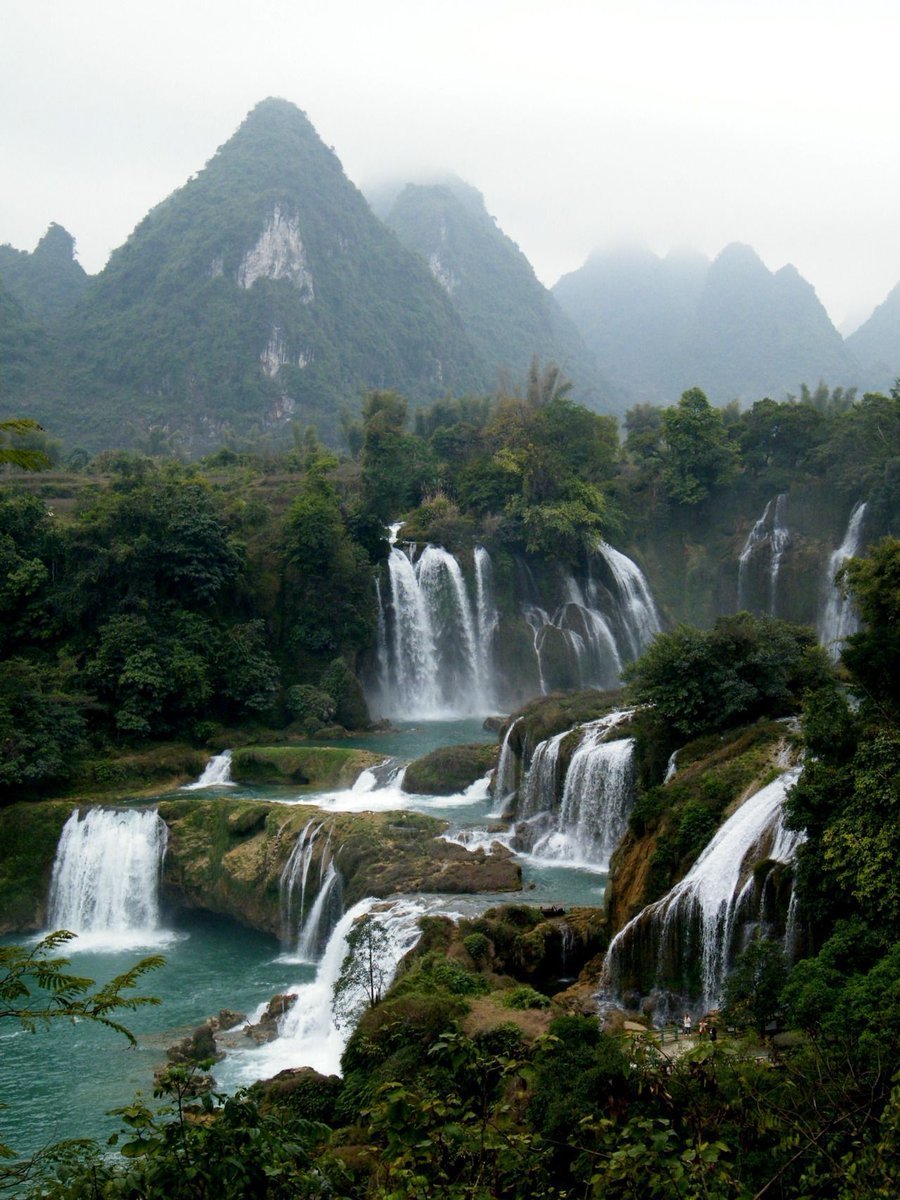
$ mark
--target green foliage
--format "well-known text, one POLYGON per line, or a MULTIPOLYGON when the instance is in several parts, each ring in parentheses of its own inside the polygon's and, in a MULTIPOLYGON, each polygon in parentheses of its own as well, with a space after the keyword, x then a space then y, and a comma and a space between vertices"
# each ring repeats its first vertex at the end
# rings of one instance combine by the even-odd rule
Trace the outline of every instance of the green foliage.
POLYGON ((318 688, 307 685, 295 685, 287 691, 287 704, 293 719, 302 726, 304 732, 311 734, 326 725, 331 723, 334 718, 336 709, 335 702, 332 696, 318 688))
POLYGON ((86 729, 78 698, 66 692, 67 677, 65 671, 41 669, 21 657, 0 661, 0 790, 17 785, 30 789, 67 778, 72 772, 74 759, 86 746, 86 729))
POLYGON ((507 1007, 515 1010, 546 1009, 550 1007, 550 1002, 549 998, 528 985, 520 985, 501 993, 501 1002, 507 1007))
POLYGON ((736 464, 736 453, 726 433, 721 412, 712 408, 702 390, 694 388, 683 393, 677 406, 666 409, 662 419, 662 431, 665 447, 662 483, 667 495, 678 504, 694 505, 706 499, 712 490, 732 477, 736 464))
POLYGON ((897 719, 900 715, 900 537, 887 537, 871 548, 865 558, 851 559, 838 575, 850 592, 864 623, 864 630, 851 636, 844 644, 841 657, 853 676, 855 689, 861 698, 877 705, 883 713, 897 719))
POLYGON ((774 1021, 781 1011, 780 997, 787 978, 787 965, 781 945, 777 942, 763 938, 754 938, 739 955, 725 982, 725 1000, 723 1014, 727 1022, 740 1027, 751 1026, 762 1035, 769 1023, 774 1021))
POLYGON ((463 938, 463 946, 476 965, 481 966, 490 960, 490 941, 486 935, 476 931, 463 938))
POLYGON ((810 631, 770 617, 755 618, 745 612, 717 619, 712 631, 700 631, 684 625, 658 637, 642 657, 624 671, 635 700, 652 705, 677 731, 688 737, 710 730, 720 729, 763 715, 782 715, 798 709, 803 692, 827 679, 828 666, 810 631))

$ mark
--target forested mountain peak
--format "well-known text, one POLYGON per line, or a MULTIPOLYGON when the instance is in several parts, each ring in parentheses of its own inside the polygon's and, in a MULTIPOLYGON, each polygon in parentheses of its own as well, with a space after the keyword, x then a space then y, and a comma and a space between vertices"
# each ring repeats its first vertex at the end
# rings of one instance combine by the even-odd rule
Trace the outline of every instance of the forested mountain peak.
POLYGON ((75 258, 75 238, 62 226, 52 222, 32 253, 20 251, 9 245, 0 246, 0 281, 30 316, 47 321, 52 320, 70 310, 87 289, 89 277, 75 258))
POLYGON ((560 364, 575 382, 579 396, 593 406, 615 404, 609 387, 600 379, 594 363, 578 331, 534 273, 533 267, 517 245, 502 231, 487 210, 481 192, 452 174, 436 182, 407 184, 394 199, 385 220, 405 246, 419 255, 452 301, 471 340, 495 374, 518 375, 533 355, 560 364))
POLYGON ((462 391, 485 386, 489 372, 469 342, 448 297, 421 263, 379 222, 301 110, 283 100, 269 99, 256 106, 236 132, 190 180, 149 212, 98 277, 63 339, 60 367, 70 399, 64 407, 37 396, 31 409, 47 426, 86 445, 141 443, 155 428, 193 453, 245 432, 275 438, 292 420, 317 424, 322 435, 335 437, 340 408, 358 406, 360 395, 369 388, 396 388, 415 402, 435 398, 449 388, 462 391))
POLYGON ((867 371, 867 378, 871 378, 873 387, 886 391, 893 385, 900 372, 900 282, 891 291, 882 304, 877 307, 867 321, 847 338, 847 345, 867 371))

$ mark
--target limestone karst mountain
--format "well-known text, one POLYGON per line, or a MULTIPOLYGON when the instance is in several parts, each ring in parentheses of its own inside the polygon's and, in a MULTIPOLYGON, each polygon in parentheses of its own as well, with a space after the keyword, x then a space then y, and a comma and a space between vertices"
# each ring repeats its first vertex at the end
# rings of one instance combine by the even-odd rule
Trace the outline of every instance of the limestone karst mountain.
POLYGON ((726 247, 711 264, 698 255, 680 254, 661 259, 648 251, 632 250, 593 255, 583 267, 560 280, 553 293, 578 326, 604 373, 630 389, 633 399, 671 404, 686 387, 700 386, 716 404, 738 399, 747 404, 768 395, 778 399, 798 391, 801 383, 825 380, 834 387, 859 384, 859 369, 809 283, 790 265, 772 273, 751 247, 735 243, 726 247))
POLYGON ((405 246, 421 256, 452 302, 480 356, 501 376, 515 381, 534 354, 545 362, 554 361, 575 384, 574 396, 591 407, 608 411, 615 406, 614 390, 601 377, 580 333, 549 290, 538 280, 529 261, 488 212, 481 192, 451 175, 437 184, 407 184, 385 209, 386 222, 405 246))
POLYGON ((52 223, 33 252, 19 251, 8 245, 0 245, 0 281, 31 318, 50 322, 70 311, 83 296, 89 285, 89 277, 74 257, 75 243, 71 234, 60 225, 52 223))
POLYGON ((90 448, 133 443, 156 429, 195 453, 217 445, 231 432, 278 437, 291 422, 315 423, 324 437, 335 437, 342 406, 356 408, 366 388, 396 388, 414 403, 487 386, 489 372, 470 343, 449 298, 424 265, 381 224, 301 111, 286 101, 271 99, 261 102, 206 167, 150 212, 111 258, 59 335, 56 388, 25 393, 31 413, 56 433, 90 448))
POLYGON ((900 376, 900 282, 891 291, 882 304, 877 307, 867 321, 847 338, 847 345, 862 366, 868 386, 887 392, 900 376))

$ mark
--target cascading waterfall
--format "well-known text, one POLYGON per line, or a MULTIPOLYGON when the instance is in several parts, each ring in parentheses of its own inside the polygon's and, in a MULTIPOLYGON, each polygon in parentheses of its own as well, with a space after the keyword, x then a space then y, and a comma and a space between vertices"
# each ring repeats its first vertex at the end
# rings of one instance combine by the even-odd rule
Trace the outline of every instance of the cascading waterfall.
POLYGON ((331 852, 331 828, 327 833, 320 850, 319 843, 324 824, 313 819, 306 824, 297 839, 280 877, 280 896, 282 943, 287 947, 292 947, 296 936, 296 959, 300 962, 316 962, 332 929, 340 918, 343 910, 343 883, 331 852), (318 882, 314 901, 307 907, 307 885, 311 869, 318 853, 318 882), (296 917, 302 922, 299 933, 295 933, 296 917), (295 904, 299 891, 299 903, 295 904))
POLYGON ((305 911, 306 885, 317 837, 322 827, 322 823, 316 824, 315 820, 310 820, 304 827, 295 842, 281 875, 279 885, 281 922, 281 941, 285 947, 290 946, 294 938, 294 904, 299 885, 299 903, 296 910, 301 917, 305 911))
POLYGON ((215 787, 231 787, 236 786, 231 777, 232 750, 228 749, 210 759, 198 780, 191 784, 184 786, 181 790, 190 791, 215 787))
MULTIPOLYGON (((291 989, 298 999, 281 1019, 279 1037, 268 1045, 231 1057, 224 1072, 229 1086, 268 1077, 287 1067, 308 1066, 325 1074, 339 1074, 341 1055, 350 1032, 350 1023, 337 1023, 333 1011, 333 991, 348 952, 348 937, 356 921, 368 914, 386 936, 377 938, 378 972, 387 982, 392 979, 399 961, 416 943, 421 935, 418 919, 430 910, 425 901, 404 899, 385 903, 368 897, 350 908, 335 925, 321 958, 313 981, 291 989), (228 1077, 232 1071, 237 1078, 228 1077)), ((361 993, 357 998, 349 997, 348 1007, 363 1006, 365 998, 361 993)))
POLYGON ((412 545, 407 553, 392 544, 387 566, 390 584, 390 605, 384 606, 380 587, 377 593, 379 607, 377 661, 379 666, 380 710, 391 717, 444 717, 487 712, 494 708, 492 644, 496 623, 487 552, 480 548, 476 552, 476 603, 474 611, 458 561, 443 548, 428 545, 416 560, 412 545))
POLYGON ((749 610, 763 609, 768 615, 774 616, 777 612, 777 585, 782 559, 790 540, 790 533, 787 523, 788 493, 781 493, 767 503, 762 515, 754 524, 749 532, 739 557, 738 574, 738 609, 749 610), (765 549, 769 552, 769 567, 766 579, 766 594, 764 604, 760 595, 754 596, 752 564, 765 549))
POLYGON ((618 614, 625 629, 631 653, 630 657, 636 658, 646 649, 661 629, 661 622, 646 578, 633 560, 604 541, 600 541, 598 550, 612 573, 618 593, 619 606, 618 614))
POLYGON ((866 502, 859 501, 853 508, 844 538, 839 547, 830 555, 825 583, 826 598, 819 626, 819 640, 834 661, 840 657, 842 640, 858 630, 859 623, 850 597, 843 594, 835 582, 835 576, 842 565, 849 559, 857 555, 860 547, 863 522, 867 506, 866 502))
POLYGON ((520 821, 526 821, 541 813, 550 811, 555 805, 559 792, 558 767, 561 744, 571 731, 567 730, 539 743, 534 751, 523 786, 520 790, 520 800, 517 814, 520 821))
POLYGON ((603 741, 609 731, 609 724, 598 724, 595 728, 587 727, 569 765, 554 826, 534 844, 532 853, 538 857, 587 866, 606 871, 612 854, 624 834, 633 797, 633 761, 634 739, 621 739, 610 742, 603 741))
MULTIPOLYGON (((438 718, 480 714, 496 710, 499 698, 509 700, 495 662, 496 636, 500 619, 494 598, 492 561, 485 547, 475 546, 473 580, 468 583, 457 560, 442 547, 428 545, 419 555, 414 544, 397 545, 398 524, 391 527, 386 587, 383 579, 377 583, 377 684, 372 704, 384 715, 396 718, 438 718)), ((572 577, 558 581, 555 604, 545 605, 531 573, 522 565, 528 598, 522 601, 521 614, 532 630, 538 688, 542 694, 556 687, 616 687, 623 663, 641 653, 660 629, 660 620, 645 578, 632 559, 602 542, 597 552, 609 585, 589 576, 583 587, 572 577)))
POLYGON ((789 865, 803 836, 784 829, 782 811, 784 798, 800 772, 795 766, 784 773, 746 800, 719 829, 686 876, 659 900, 646 907, 616 935, 607 954, 602 989, 609 995, 631 986, 634 977, 654 979, 675 992, 692 997, 697 1008, 704 1012, 721 1004, 724 980, 735 955, 740 949, 739 928, 754 889, 756 865, 762 860, 789 865))
POLYGON ((474 552, 476 591, 476 615, 477 645, 481 678, 486 681, 491 681, 493 669, 493 641, 499 622, 499 615, 494 601, 493 588, 493 574, 490 556, 483 546, 476 546, 474 552))
POLYGON ((516 791, 518 784, 517 758, 511 747, 511 739, 515 730, 522 718, 520 717, 510 723, 501 745, 497 765, 492 784, 492 795, 496 803, 497 815, 502 815, 505 802, 511 798, 516 791))
POLYGON ((79 935, 80 948, 87 944, 125 946, 152 944, 167 936, 159 930, 159 879, 169 831, 156 810, 121 810, 91 809, 84 814, 74 811, 61 832, 52 874, 47 919, 50 929, 67 929, 79 935))
POLYGON ((515 844, 540 858, 606 871, 610 856, 623 835, 633 797, 633 739, 606 740, 613 729, 631 714, 619 709, 594 722, 560 733, 538 744, 519 794, 518 821, 515 831, 515 844), (559 765, 562 742, 574 734, 580 738, 562 780, 559 765))

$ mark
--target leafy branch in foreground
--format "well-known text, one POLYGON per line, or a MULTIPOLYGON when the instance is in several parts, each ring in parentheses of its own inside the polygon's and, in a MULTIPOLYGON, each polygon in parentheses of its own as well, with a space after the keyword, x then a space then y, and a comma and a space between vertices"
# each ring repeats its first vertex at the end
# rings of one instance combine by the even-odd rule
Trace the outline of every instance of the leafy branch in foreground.
POLYGON ((70 931, 60 930, 49 934, 30 948, 18 945, 0 946, 0 1020, 10 1017, 32 1032, 38 1023, 60 1018, 91 1020, 123 1034, 132 1045, 136 1043, 135 1035, 112 1014, 160 1003, 158 997, 127 995, 148 972, 162 966, 165 960, 158 955, 145 958, 96 989, 95 980, 70 973, 70 959, 56 956, 55 952, 75 937, 70 931))

